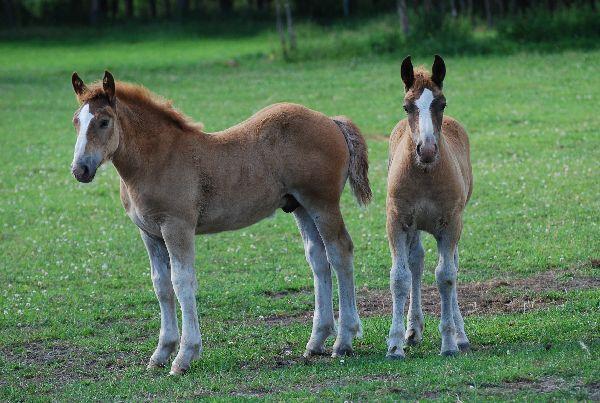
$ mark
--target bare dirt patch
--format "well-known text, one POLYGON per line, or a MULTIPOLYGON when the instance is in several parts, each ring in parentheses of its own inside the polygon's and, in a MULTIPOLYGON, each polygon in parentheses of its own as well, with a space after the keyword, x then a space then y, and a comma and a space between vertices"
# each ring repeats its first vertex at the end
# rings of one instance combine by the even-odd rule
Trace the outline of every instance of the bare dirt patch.
POLYGON ((579 380, 574 380, 568 381, 562 378, 554 376, 547 376, 537 380, 523 379, 518 379, 510 381, 506 381, 499 384, 481 384, 478 388, 483 394, 498 395, 511 395, 516 393, 525 391, 545 394, 560 391, 567 391, 570 393, 575 393, 581 395, 585 395, 591 400, 596 401, 599 396, 599 385, 594 383, 585 385, 579 380))
POLYGON ((122 372, 133 364, 134 355, 123 352, 97 353, 85 348, 71 344, 65 341, 54 341, 50 343, 36 342, 25 343, 17 348, 3 348, 0 352, 6 361, 19 366, 33 369, 19 381, 21 386, 49 382, 62 385, 84 379, 97 380, 105 370, 114 375, 122 372))
MULTIPOLYGON (((565 299, 559 295, 548 295, 552 292, 565 292, 578 289, 590 289, 600 287, 600 278, 590 277, 570 272, 552 270, 526 278, 502 280, 497 279, 484 282, 458 283, 458 295, 463 315, 508 313, 525 312, 563 303, 565 299)), ((389 290, 373 289, 364 287, 357 290, 357 301, 360 314, 365 317, 390 314, 392 305, 391 296, 389 290)), ((440 314, 440 300, 437 287, 433 285, 427 285, 422 288, 422 305, 424 313, 436 315, 440 314)), ((312 316, 312 311, 305 311, 288 315, 274 315, 265 317, 259 322, 274 325, 282 325, 309 320, 312 316)), ((313 291, 304 290, 296 293, 310 293, 313 291)), ((275 298, 280 298, 284 295, 274 295, 275 298)), ((292 294, 288 292, 285 296, 292 294)))

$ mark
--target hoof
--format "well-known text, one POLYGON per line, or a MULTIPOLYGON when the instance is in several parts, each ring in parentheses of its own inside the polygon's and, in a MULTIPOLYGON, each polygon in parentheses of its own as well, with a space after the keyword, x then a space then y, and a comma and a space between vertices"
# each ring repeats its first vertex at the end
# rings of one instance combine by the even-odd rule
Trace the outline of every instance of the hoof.
POLYGON ((169 373, 170 376, 175 376, 182 375, 188 370, 183 368, 182 368, 177 365, 172 365, 171 369, 169 373))
POLYGON ((439 355, 446 357, 451 357, 456 356, 460 353, 459 352, 458 350, 446 350, 448 351, 444 351, 439 355))
POLYGON ((410 346, 414 346, 420 344, 421 340, 422 339, 418 338, 416 333, 414 329, 410 329, 407 333, 406 340, 405 338, 405 343, 410 346))
POLYGON ((470 343, 466 342, 464 343, 460 343, 459 342, 458 347, 461 352, 467 352, 471 350, 470 343))
POLYGON ((401 360, 405 359, 405 354, 403 348, 395 346, 389 348, 387 353, 386 355, 386 359, 391 360, 401 360))
POLYGON ((165 363, 160 363, 150 359, 149 363, 147 365, 147 370, 151 370, 162 369, 166 367, 165 363))
POLYGON ((332 357, 335 358, 347 356, 350 356, 354 354, 352 347, 348 346, 345 347, 335 348, 332 354, 332 357))
POLYGON ((303 354, 303 357, 308 358, 316 356, 325 356, 329 354, 324 350, 326 349, 311 349, 307 348, 303 354))

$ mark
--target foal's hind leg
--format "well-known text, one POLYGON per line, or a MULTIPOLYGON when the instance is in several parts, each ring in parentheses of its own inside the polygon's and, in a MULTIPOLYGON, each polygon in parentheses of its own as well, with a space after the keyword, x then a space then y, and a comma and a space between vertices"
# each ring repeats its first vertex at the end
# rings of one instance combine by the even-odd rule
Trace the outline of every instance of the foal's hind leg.
MULTIPOLYGON (((457 293, 457 286, 455 286, 454 291, 452 297, 453 313, 453 317, 456 328, 456 339, 458 347, 460 351, 468 351, 470 348, 470 344, 464 329, 464 321, 461 314, 458 302, 457 293)), ((459 262, 458 246, 456 246, 454 256, 454 261, 457 272, 458 272, 459 262)))
POLYGON ((147 249, 150 260, 151 268, 151 276, 155 292, 159 301, 161 316, 161 324, 158 345, 151 358, 148 365, 148 369, 165 366, 171 355, 175 350, 179 341, 179 334, 177 322, 175 296, 171 281, 171 273, 168 253, 164 240, 152 236, 141 230, 140 233, 147 249))
POLYGON ((303 207, 298 207, 294 212, 298 227, 303 238, 306 258, 313 272, 315 293, 315 307, 314 311, 312 332, 309 340, 306 346, 305 357, 313 355, 321 355, 325 353, 325 349, 324 345, 327 338, 335 333, 334 326, 334 318, 332 300, 332 279, 330 266, 327 257, 325 247, 314 221, 303 207))
POLYGON ((362 336, 362 328, 356 306, 355 290, 353 272, 353 243, 345 227, 338 203, 311 209, 310 213, 318 229, 326 249, 327 259, 336 272, 338 278, 339 292, 339 314, 338 333, 333 348, 333 357, 342 356, 352 353, 352 338, 362 336))
POLYGON ((415 231, 411 234, 409 233, 410 240, 408 264, 412 277, 409 309, 407 319, 407 323, 406 344, 411 345, 417 344, 421 342, 424 328, 424 321, 421 303, 421 283, 424 266, 424 250, 421 243, 419 231, 415 231))

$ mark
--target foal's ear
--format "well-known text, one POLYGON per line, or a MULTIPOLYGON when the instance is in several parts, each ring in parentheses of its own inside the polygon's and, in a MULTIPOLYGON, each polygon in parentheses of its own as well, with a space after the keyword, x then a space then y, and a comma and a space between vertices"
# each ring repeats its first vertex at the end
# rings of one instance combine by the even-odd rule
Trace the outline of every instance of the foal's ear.
POLYGON ((110 103, 112 104, 114 103, 116 90, 115 89, 115 84, 113 75, 108 71, 105 71, 104 77, 103 80, 103 89, 110 103))
POLYGON ((72 75, 72 82, 73 88, 75 92, 78 96, 81 96, 87 89, 86 85, 84 83, 80 77, 78 75, 75 71, 72 75))
POLYGON ((407 91, 411 88, 414 83, 414 73, 413 66, 411 61, 411 57, 409 54, 403 61, 401 67, 401 76, 403 81, 405 85, 405 90, 407 91))
POLYGON ((443 61, 442 57, 436 54, 432 68, 432 75, 431 79, 439 88, 443 88, 443 81, 445 77, 446 71, 444 60, 443 61))

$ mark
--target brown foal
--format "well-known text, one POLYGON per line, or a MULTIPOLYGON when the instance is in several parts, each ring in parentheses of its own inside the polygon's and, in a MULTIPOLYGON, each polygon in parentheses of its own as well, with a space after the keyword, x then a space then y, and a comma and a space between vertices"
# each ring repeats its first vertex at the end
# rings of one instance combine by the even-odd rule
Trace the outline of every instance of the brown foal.
POLYGON ((390 141, 387 205, 387 229, 392 259, 390 278, 393 301, 393 317, 388 340, 388 358, 404 358, 404 344, 418 343, 422 340, 423 318, 420 289, 424 263, 424 252, 420 238, 420 231, 427 231, 435 237, 438 247, 439 261, 435 273, 441 299, 441 319, 440 330, 442 337, 441 355, 452 355, 469 348, 469 342, 464 330, 464 324, 458 304, 456 286, 458 266, 458 243, 462 228, 462 213, 471 195, 473 184, 468 137, 462 126, 454 119, 442 116, 446 103, 442 90, 446 69, 443 59, 436 55, 431 74, 421 69, 414 70, 409 56, 402 63, 401 74, 405 87, 404 107, 408 118, 399 122, 393 130, 390 141), (405 302, 410 289, 410 304, 408 314, 408 330, 405 335, 403 317, 405 302))
POLYGON ((171 374, 179 374, 188 369, 192 360, 198 357, 202 348, 196 304, 197 284, 194 267, 194 235, 239 229, 250 225, 272 214, 279 208, 294 214, 304 241, 306 257, 314 273, 315 305, 312 333, 306 348, 306 355, 323 354, 326 339, 335 332, 330 264, 336 272, 339 284, 339 325, 333 349, 333 356, 351 353, 352 338, 361 333, 361 325, 356 307, 353 274, 353 245, 340 212, 340 198, 345 182, 349 181, 356 198, 363 204, 370 202, 371 192, 367 177, 368 165, 366 144, 357 127, 344 117, 331 118, 302 106, 286 103, 269 106, 238 125, 221 132, 207 134, 164 101, 138 86, 115 81, 109 72, 105 72, 104 81, 86 86, 75 72, 71 78, 80 106, 73 119, 78 135, 72 166, 73 175, 81 182, 90 182, 103 162, 112 161, 120 177, 121 201, 128 215, 139 228, 150 258, 152 279, 161 310, 161 326, 158 345, 149 362, 149 367, 165 366, 179 343, 179 351, 171 366, 171 374), (182 334, 179 338, 175 298, 180 302, 182 314, 182 334))

